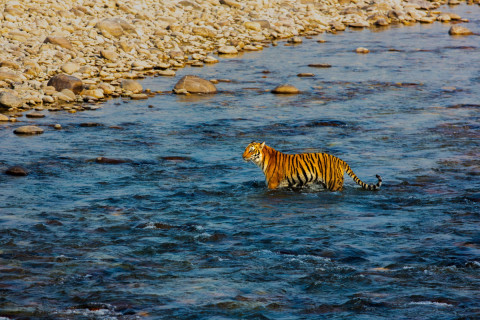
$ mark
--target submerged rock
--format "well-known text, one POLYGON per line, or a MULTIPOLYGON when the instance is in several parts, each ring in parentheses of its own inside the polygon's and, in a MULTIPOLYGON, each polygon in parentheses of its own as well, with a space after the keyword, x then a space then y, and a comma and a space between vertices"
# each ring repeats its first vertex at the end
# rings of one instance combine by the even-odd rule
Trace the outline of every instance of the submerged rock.
POLYGON ((28 175, 28 171, 24 168, 20 166, 13 166, 9 168, 5 171, 5 174, 13 176, 26 176, 28 175))
POLYGON ((187 75, 178 81, 173 90, 177 93, 181 93, 185 91, 189 93, 206 94, 210 94, 218 92, 215 86, 212 82, 205 79, 192 75, 187 75))

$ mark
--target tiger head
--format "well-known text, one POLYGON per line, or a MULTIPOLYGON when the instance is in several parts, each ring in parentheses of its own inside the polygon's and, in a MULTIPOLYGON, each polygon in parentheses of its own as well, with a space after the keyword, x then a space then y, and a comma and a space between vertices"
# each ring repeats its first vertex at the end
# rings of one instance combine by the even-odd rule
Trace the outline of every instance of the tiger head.
POLYGON ((257 165, 260 166, 263 160, 263 155, 262 151, 265 145, 265 142, 261 143, 255 142, 251 142, 246 148, 243 154, 243 159, 248 162, 249 160, 257 165))

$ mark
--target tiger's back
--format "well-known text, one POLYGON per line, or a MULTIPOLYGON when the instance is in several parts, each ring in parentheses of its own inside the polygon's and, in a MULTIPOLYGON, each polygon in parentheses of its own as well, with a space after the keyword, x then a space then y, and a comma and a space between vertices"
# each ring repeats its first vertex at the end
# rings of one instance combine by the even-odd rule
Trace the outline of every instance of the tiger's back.
POLYGON ((323 153, 285 154, 263 144, 252 142, 245 150, 243 156, 244 160, 253 162, 259 166, 265 174, 267 185, 271 190, 280 187, 299 187, 311 184, 321 184, 326 188, 333 191, 341 190, 343 187, 345 171, 358 184, 363 188, 367 190, 376 190, 380 188, 382 182, 381 177, 377 175, 378 180, 377 184, 366 184, 357 177, 347 163, 339 158, 329 154, 323 153))

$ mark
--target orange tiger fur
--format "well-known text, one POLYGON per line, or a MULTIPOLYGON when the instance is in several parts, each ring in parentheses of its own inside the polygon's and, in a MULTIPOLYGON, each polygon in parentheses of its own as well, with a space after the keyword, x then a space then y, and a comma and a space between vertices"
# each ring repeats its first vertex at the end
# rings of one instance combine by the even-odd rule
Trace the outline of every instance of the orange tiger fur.
POLYGON ((273 189, 280 187, 299 187, 305 185, 314 183, 323 185, 326 188, 333 191, 341 190, 343 186, 345 172, 359 185, 364 189, 369 190, 378 190, 383 182, 380 176, 376 175, 378 180, 377 184, 367 184, 361 181, 354 173, 348 164, 344 161, 332 155, 324 153, 284 154, 262 143, 252 142, 246 148, 243 154, 243 159, 254 163, 262 169, 265 175, 268 188, 273 189))

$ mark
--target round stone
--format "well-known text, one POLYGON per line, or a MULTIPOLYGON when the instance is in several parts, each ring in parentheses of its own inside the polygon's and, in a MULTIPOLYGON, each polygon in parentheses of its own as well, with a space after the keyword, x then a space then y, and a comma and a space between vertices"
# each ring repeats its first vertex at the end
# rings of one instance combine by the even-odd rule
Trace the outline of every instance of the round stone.
POLYGON ((66 73, 69 74, 75 73, 76 72, 80 69, 80 65, 76 63, 72 62, 67 62, 61 66, 61 70, 66 73))
POLYGON ((221 54, 237 54, 238 52, 238 50, 233 46, 223 46, 219 48, 218 49, 218 53, 221 54))
POLYGON ((36 126, 30 125, 28 126, 23 126, 19 127, 16 129, 14 131, 15 134, 26 135, 30 135, 41 134, 45 131, 43 129, 36 126))
POLYGON ((46 85, 55 87, 56 91, 61 91, 64 89, 68 89, 72 91, 76 94, 79 94, 83 89, 83 85, 82 80, 76 77, 70 75, 62 74, 58 74, 50 79, 46 85))
POLYGON ((133 93, 139 93, 143 91, 143 87, 142 86, 138 81, 130 79, 126 79, 121 81, 121 88, 125 91, 129 91, 133 93))
POLYGON ((452 35, 472 35, 474 34, 471 30, 466 27, 459 25, 453 25, 449 30, 449 34, 452 35))
POLYGON ((31 118, 42 118, 46 116, 43 113, 39 112, 32 112, 27 114, 26 113, 26 117, 31 118))
POLYGON ((357 53, 362 54, 366 54, 370 52, 370 50, 366 48, 362 47, 358 47, 355 51, 357 53))
POLYGON ((209 94, 218 92, 214 84, 207 80, 193 75, 187 75, 180 79, 175 86, 173 90, 177 93, 183 93, 183 89, 184 90, 190 93, 209 94))
POLYGON ((287 84, 283 84, 278 86, 272 90, 272 93, 279 94, 296 94, 300 93, 300 90, 292 85, 287 84))

